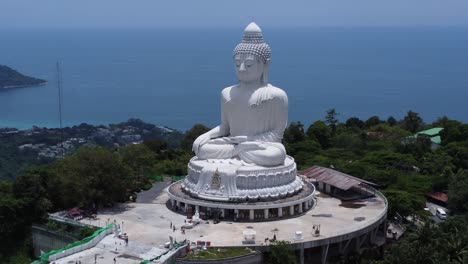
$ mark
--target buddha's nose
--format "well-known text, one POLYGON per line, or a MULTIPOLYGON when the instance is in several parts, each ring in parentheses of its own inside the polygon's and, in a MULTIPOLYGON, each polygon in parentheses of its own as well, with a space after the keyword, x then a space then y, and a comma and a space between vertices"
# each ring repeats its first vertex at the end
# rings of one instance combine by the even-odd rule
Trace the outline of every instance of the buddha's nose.
POLYGON ((246 70, 244 62, 243 64, 242 62, 239 68, 239 71, 245 71, 246 70))

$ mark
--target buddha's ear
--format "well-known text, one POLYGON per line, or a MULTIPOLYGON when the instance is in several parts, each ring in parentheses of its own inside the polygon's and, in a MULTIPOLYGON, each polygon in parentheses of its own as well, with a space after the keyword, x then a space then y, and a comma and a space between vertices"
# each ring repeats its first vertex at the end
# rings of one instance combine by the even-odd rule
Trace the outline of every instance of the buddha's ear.
POLYGON ((262 76, 262 83, 267 84, 268 84, 268 72, 270 63, 270 59, 267 59, 265 63, 264 62, 264 66, 262 76))

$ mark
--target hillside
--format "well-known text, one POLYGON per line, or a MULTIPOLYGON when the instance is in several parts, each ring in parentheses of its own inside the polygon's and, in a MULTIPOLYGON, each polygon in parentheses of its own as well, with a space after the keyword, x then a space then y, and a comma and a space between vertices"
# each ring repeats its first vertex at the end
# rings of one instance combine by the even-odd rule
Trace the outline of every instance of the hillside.
POLYGON ((44 128, 36 127, 26 130, 19 130, 12 128, 0 128, 0 181, 5 180, 13 181, 19 172, 33 166, 44 164, 48 164, 62 158, 63 154, 68 155, 74 153, 81 147, 87 145, 94 145, 112 148, 120 146, 139 144, 145 141, 150 141, 159 140, 164 141, 168 148, 178 148, 184 136, 182 132, 146 123, 138 119, 129 119, 128 121, 116 124, 94 126, 85 123, 70 127, 63 128, 63 132, 57 128, 44 128))
POLYGON ((15 70, 10 68, 10 67, 2 65, 0 65, 0 89, 16 88, 21 87, 33 86, 42 85, 46 83, 48 82, 45 80, 35 78, 27 76, 24 75, 15 70))

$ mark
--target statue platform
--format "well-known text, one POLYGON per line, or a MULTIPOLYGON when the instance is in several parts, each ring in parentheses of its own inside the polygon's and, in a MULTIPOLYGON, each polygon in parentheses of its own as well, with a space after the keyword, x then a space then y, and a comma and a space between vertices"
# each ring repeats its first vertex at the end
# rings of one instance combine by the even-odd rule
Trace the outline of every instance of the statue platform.
POLYGON ((188 165, 188 175, 182 184, 182 189, 193 197, 207 200, 229 202, 236 202, 261 200, 265 201, 270 200, 274 200, 295 194, 303 188, 303 182, 297 175, 296 165, 292 157, 287 156, 283 165, 271 167, 264 167, 246 163, 238 159, 215 159, 201 160, 196 157, 192 158, 188 165))
POLYGON ((315 191, 314 185, 308 182, 302 182, 302 188, 296 193, 280 198, 273 200, 251 199, 244 201, 233 202, 227 201, 217 201, 202 199, 193 196, 183 190, 184 180, 181 180, 170 185, 167 191, 169 198, 167 205, 172 210, 184 214, 188 214, 199 211, 206 217, 220 218, 243 222, 258 221, 269 221, 300 216, 314 207, 316 203, 314 195, 315 191))

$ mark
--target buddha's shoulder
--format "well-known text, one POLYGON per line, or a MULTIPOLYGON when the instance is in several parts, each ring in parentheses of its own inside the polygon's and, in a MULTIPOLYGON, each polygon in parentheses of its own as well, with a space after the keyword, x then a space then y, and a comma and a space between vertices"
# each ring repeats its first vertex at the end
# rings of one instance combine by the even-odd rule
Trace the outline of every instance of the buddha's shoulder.
POLYGON ((226 100, 224 101, 229 101, 231 97, 231 90, 238 86, 239 85, 234 85, 227 87, 222 90, 221 95, 222 99, 226 100))
POLYGON ((269 84, 265 86, 261 88, 259 88, 263 90, 263 92, 268 92, 270 95, 271 93, 272 98, 285 99, 287 99, 287 94, 280 88, 274 86, 270 84, 269 84))
MULTIPOLYGON (((258 105, 270 102, 282 102, 279 105, 287 105, 288 101, 288 99, 286 93, 281 89, 270 84, 269 84, 259 88, 254 92, 249 100, 249 104, 252 105, 258 105)), ((275 105, 278 105, 278 104, 275 103, 275 105)))
POLYGON ((233 88, 234 88, 238 85, 233 85, 228 87, 227 87, 223 89, 221 93, 223 96, 229 94, 233 88))

